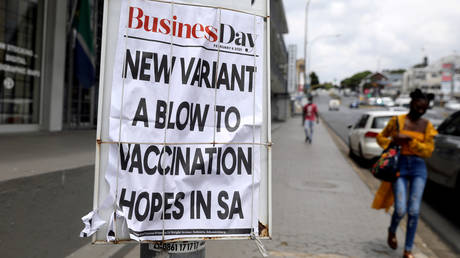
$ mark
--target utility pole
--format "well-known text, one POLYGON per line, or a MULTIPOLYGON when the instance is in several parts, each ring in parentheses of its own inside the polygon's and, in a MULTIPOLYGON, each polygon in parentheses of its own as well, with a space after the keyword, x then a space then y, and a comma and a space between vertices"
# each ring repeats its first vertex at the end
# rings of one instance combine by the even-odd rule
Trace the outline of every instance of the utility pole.
POLYGON ((308 49, 308 13, 309 7, 311 0, 307 0, 305 11, 305 20, 304 39, 304 92, 306 88, 307 92, 309 92, 309 81, 310 83, 308 72, 307 61, 308 49))

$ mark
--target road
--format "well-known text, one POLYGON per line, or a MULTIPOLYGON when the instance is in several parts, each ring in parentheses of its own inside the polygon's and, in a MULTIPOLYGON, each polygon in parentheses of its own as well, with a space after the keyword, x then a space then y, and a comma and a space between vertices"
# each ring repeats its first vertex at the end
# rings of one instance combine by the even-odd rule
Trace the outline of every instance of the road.
MULTIPOLYGON (((449 191, 435 184, 428 181, 425 191, 421 211, 421 215, 425 222, 459 253, 460 253, 460 217, 460 208, 456 205, 452 205, 452 203, 459 203, 459 197, 455 196, 449 191)), ((315 99, 322 118, 344 143, 348 146, 348 125, 353 125, 363 113, 372 110, 382 110, 385 108, 373 107, 368 107, 356 109, 349 109, 349 103, 355 98, 349 97, 342 97, 342 103, 339 111, 328 111, 328 102, 330 98, 328 95, 318 95, 315 99)), ((426 117, 431 120, 437 120, 436 124, 443 120, 449 113, 439 108, 435 107, 427 112, 426 117)), ((365 173, 367 173, 370 162, 354 159, 353 161, 365 173)))

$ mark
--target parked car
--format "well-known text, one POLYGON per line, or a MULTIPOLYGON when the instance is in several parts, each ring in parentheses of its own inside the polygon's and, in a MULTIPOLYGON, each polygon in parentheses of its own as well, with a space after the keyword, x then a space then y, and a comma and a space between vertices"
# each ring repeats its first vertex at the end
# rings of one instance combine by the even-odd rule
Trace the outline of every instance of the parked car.
POLYGON ((380 156, 382 149, 378 144, 376 140, 376 136, 381 132, 388 122, 392 117, 398 115, 405 114, 408 112, 392 111, 370 111, 363 114, 357 122, 353 125, 348 125, 349 130, 350 128, 348 141, 350 154, 357 155, 362 158, 367 159, 372 159, 380 156))
POLYGON ((356 100, 352 101, 349 105, 350 108, 359 108, 359 104, 360 106, 359 100, 356 100))
POLYGON ((441 123, 445 120, 445 116, 439 112, 435 110, 428 110, 423 117, 429 120, 433 125, 436 129, 440 126, 441 123))
POLYGON ((397 106, 409 108, 410 102, 411 102, 411 98, 407 95, 403 95, 399 96, 399 97, 395 99, 395 105, 397 106))
POLYGON ((373 106, 373 105, 377 105, 377 98, 373 97, 369 97, 371 98, 368 98, 367 104, 373 106))
POLYGON ((393 98, 387 97, 383 97, 382 100, 383 105, 387 107, 391 107, 395 106, 395 102, 391 99, 393 98))
POLYGON ((329 110, 337 110, 338 112, 340 105, 340 101, 337 99, 331 99, 329 102, 329 110))
POLYGON ((439 127, 438 130, 439 134, 435 138, 435 148, 431 157, 426 160, 428 171, 428 178, 432 181, 449 188, 456 190, 459 194, 457 197, 460 197, 460 119, 460 111, 459 111, 449 116, 439 127))
POLYGON ((460 111, 460 102, 459 102, 455 100, 451 100, 446 103, 445 103, 444 107, 448 110, 453 111, 460 111))
POLYGON ((394 107, 389 107, 388 110, 391 111, 402 111, 406 113, 410 112, 409 111, 409 109, 404 107, 396 106, 392 106, 394 107))
MULTIPOLYGON (((395 99, 394 102, 394 106, 396 106, 408 108, 410 107, 411 98, 407 95, 401 95, 401 96, 395 99)), ((435 103, 434 99, 433 101, 430 101, 429 106, 428 108, 430 109, 434 107, 435 103)))

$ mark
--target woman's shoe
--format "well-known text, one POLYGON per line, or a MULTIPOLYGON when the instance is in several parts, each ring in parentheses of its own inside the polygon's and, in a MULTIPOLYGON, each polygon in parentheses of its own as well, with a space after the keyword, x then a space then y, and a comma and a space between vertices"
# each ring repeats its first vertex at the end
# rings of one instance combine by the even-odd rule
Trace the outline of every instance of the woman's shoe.
POLYGON ((404 251, 403 256, 403 258, 415 258, 415 256, 410 252, 412 251, 404 251))
POLYGON ((396 234, 389 231, 388 233, 388 237, 387 242, 390 248, 395 249, 397 249, 397 243, 396 234))

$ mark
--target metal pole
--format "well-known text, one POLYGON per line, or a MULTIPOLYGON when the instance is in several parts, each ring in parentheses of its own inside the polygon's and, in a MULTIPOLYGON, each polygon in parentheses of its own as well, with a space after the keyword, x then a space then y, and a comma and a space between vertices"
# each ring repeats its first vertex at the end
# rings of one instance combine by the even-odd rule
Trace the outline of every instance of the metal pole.
POLYGON ((306 88, 307 92, 309 90, 308 83, 309 80, 307 80, 308 76, 307 58, 309 58, 308 55, 308 47, 307 49, 308 43, 308 13, 310 2, 312 0, 307 0, 305 11, 305 22, 304 41, 304 92, 306 88))
POLYGON ((140 243, 140 258, 205 258, 205 241, 181 241, 183 242, 163 243, 159 242, 155 243, 140 243))

